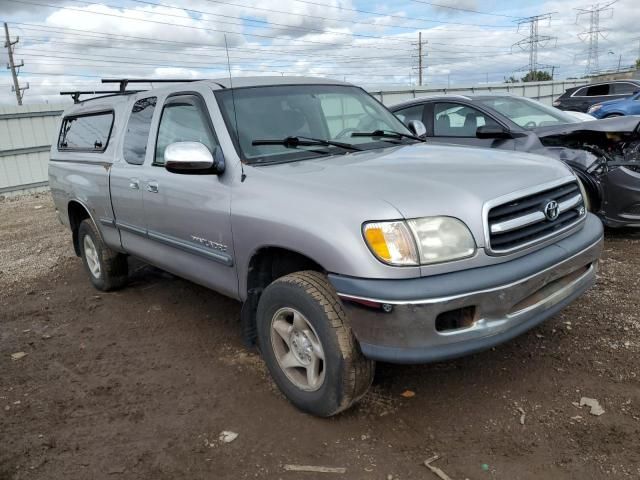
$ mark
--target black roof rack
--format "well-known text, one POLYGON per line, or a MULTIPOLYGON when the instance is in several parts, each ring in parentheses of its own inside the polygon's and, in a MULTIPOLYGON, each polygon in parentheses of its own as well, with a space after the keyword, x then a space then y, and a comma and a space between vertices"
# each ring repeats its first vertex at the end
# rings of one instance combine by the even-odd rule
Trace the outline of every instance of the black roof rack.
POLYGON ((165 78, 157 79, 123 79, 102 79, 101 81, 103 84, 108 83, 120 83, 120 92, 125 93, 127 85, 130 83, 179 83, 200 81, 204 79, 169 79, 165 78))
MULTIPOLYGON (((175 79, 161 78, 133 79, 124 78, 120 79, 101 79, 101 83, 105 84, 110 83, 119 83, 119 90, 89 91, 66 91, 60 92, 60 95, 69 95, 72 97, 75 104, 80 103, 80 96, 83 95, 101 95, 100 96, 88 99, 83 101, 93 100, 110 96, 125 95, 142 92, 146 90, 126 90, 128 84, 133 83, 180 83, 200 81, 204 79, 175 79)), ((216 82, 221 88, 227 88, 223 85, 216 82)))
POLYGON ((106 90, 102 91, 64 91, 60 92, 60 95, 67 95, 71 96, 75 104, 80 103, 80 95, 100 95, 99 97, 95 97, 87 100, 93 100, 110 96, 126 94, 130 94, 137 93, 144 90, 133 90, 122 92, 118 90, 106 90))

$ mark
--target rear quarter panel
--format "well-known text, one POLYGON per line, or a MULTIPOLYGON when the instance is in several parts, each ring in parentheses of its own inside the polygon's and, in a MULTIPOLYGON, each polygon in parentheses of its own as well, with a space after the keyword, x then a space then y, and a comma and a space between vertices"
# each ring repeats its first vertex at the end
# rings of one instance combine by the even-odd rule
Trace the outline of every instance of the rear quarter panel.
POLYGON ((126 108, 118 108, 113 105, 104 106, 97 102, 86 108, 73 106, 65 112, 58 123, 55 136, 52 142, 48 171, 50 188, 57 213, 63 224, 69 226, 69 206, 71 202, 78 202, 87 210, 107 245, 116 250, 121 250, 119 234, 113 222, 114 217, 110 199, 109 176, 115 151, 121 147, 120 136, 121 130, 126 120, 126 108), (90 111, 105 110, 105 108, 114 109, 114 123, 108 145, 104 152, 78 152, 58 150, 58 136, 64 116, 79 114, 90 111))

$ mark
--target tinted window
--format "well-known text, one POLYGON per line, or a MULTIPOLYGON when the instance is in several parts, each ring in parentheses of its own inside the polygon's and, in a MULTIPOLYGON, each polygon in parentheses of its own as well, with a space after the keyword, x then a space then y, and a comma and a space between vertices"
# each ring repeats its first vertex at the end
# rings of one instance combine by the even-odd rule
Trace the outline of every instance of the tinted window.
POLYGON ((424 105, 416 105, 396 111, 395 114, 405 125, 409 122, 413 120, 417 120, 422 122, 423 118, 424 105))
POLYGON ((106 112, 100 113, 66 117, 63 121, 59 138, 58 148, 68 150, 97 151, 105 151, 108 142, 113 122, 113 112, 106 112))
POLYGON ((124 140, 123 151, 124 160, 131 164, 143 164, 145 157, 148 138, 151 122, 156 103, 156 96, 139 100, 134 104, 128 124, 124 140))
POLYGON ((213 153, 217 143, 214 135, 209 125, 208 119, 203 107, 197 97, 187 99, 183 97, 184 101, 178 100, 174 100, 164 107, 160 123, 156 145, 155 159, 154 164, 160 165, 164 165, 164 151, 169 144, 176 142, 184 142, 189 141, 202 143, 213 153))
POLYGON ((495 121, 478 110, 474 108, 459 104, 453 103, 437 103, 434 109, 434 136, 457 137, 475 137, 477 128, 484 125, 494 126, 498 125, 495 121))
POLYGON ((640 90, 640 86, 633 84, 624 82, 626 83, 618 83, 612 85, 613 89, 612 93, 620 95, 631 95, 640 90))
POLYGON ((600 84, 602 85, 598 85, 592 86, 587 88, 587 92, 586 95, 589 96, 598 96, 609 95, 610 93, 610 84, 600 84))
POLYGON ((578 97, 586 96, 587 92, 587 87, 584 87, 579 89, 571 96, 578 97))

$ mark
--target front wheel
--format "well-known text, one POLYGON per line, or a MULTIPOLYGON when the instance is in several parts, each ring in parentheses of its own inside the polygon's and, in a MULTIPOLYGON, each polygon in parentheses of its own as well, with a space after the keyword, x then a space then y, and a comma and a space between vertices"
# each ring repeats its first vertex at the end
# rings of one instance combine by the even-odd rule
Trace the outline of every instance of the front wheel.
POLYGON ((276 384, 288 399, 299 409, 317 416, 327 417, 349 408, 365 394, 373 379, 375 363, 363 356, 354 337, 339 299, 325 276, 315 271, 303 271, 287 275, 276 280, 265 289, 258 304, 257 319, 258 340, 262 355, 276 384))

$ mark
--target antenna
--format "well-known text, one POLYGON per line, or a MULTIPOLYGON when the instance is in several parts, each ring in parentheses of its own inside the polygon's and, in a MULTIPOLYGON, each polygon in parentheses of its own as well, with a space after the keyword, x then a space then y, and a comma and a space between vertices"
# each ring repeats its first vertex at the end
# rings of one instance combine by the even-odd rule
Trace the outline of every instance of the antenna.
MULTIPOLYGON (((229 77, 230 86, 231 90, 232 103, 234 116, 236 139, 238 146, 240 145, 239 132, 238 127, 237 114, 235 102, 235 98, 233 86, 232 76, 227 38, 226 33, 224 36, 227 61, 229 77)), ((244 171, 244 166, 242 160, 240 161, 241 169, 241 183, 246 179, 246 175, 244 171)))

